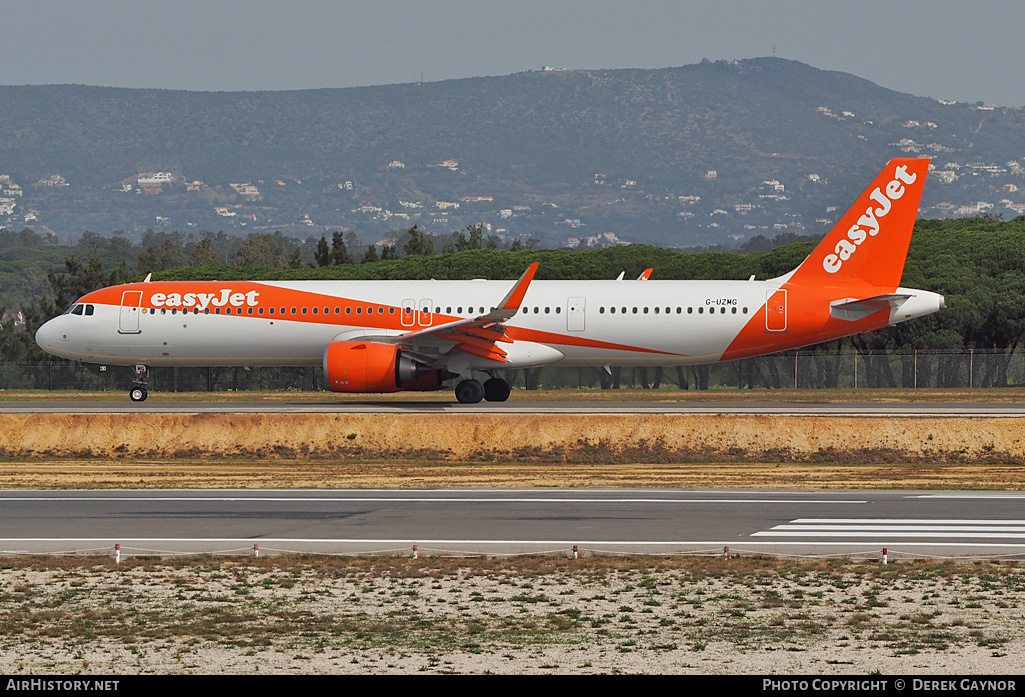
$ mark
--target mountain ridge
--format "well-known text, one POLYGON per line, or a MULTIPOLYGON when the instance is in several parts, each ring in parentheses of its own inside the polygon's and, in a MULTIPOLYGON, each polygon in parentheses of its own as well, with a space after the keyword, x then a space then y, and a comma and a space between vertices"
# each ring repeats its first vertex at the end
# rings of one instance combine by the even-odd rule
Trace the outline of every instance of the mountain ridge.
POLYGON ((1007 164, 1025 156, 1025 110, 950 103, 889 90, 857 76, 777 58, 758 58, 657 69, 527 71, 506 76, 362 87, 286 91, 212 92, 81 86, 0 86, 0 171, 22 186, 13 214, 0 219, 4 227, 36 223, 69 237, 84 230, 223 229, 239 231, 282 229, 294 235, 349 228, 372 240, 415 223, 428 231, 449 232, 482 221, 503 238, 538 237, 551 246, 598 236, 597 244, 631 241, 673 245, 729 243, 759 234, 824 232, 888 159, 897 156, 931 156, 938 170, 958 166, 927 185, 923 206, 926 217, 942 217, 982 201, 997 209, 1025 186, 1020 167, 1007 164), (143 172, 169 172, 204 185, 192 193, 175 184, 134 198, 117 188, 143 172), (248 182, 257 187, 259 198, 242 196, 228 184, 248 182), (69 186, 48 189, 35 183, 59 173, 69 186), (992 169, 966 173, 972 163, 992 169), (17 220, 35 209, 35 220, 17 220))

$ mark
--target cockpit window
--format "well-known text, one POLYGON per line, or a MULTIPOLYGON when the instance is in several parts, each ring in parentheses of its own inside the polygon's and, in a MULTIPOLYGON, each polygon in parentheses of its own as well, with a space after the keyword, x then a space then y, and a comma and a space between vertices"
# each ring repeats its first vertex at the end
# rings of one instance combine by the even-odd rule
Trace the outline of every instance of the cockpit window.
POLYGON ((72 309, 71 314, 81 316, 84 310, 84 306, 80 304, 75 304, 72 309))
POLYGON ((85 305, 85 314, 86 316, 90 316, 94 314, 94 305, 90 304, 86 304, 88 305, 85 305))

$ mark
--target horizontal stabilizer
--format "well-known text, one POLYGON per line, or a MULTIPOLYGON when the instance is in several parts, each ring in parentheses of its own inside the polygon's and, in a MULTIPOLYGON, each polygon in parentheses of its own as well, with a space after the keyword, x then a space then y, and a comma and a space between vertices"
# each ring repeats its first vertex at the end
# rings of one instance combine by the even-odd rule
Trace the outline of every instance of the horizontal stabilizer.
POLYGON ((912 296, 908 294, 894 293, 881 295, 863 299, 844 299, 835 301, 830 304, 830 313, 833 318, 849 321, 857 321, 875 312, 882 310, 890 311, 899 307, 912 296))

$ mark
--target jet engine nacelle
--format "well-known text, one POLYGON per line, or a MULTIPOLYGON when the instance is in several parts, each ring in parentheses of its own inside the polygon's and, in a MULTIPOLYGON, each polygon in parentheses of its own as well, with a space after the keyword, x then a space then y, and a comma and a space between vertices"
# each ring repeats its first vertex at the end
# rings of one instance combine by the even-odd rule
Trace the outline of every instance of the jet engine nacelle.
POLYGON ((427 391, 441 389, 442 376, 440 371, 418 362, 393 345, 362 341, 337 341, 329 344, 324 353, 323 365, 328 387, 333 392, 379 393, 407 390, 414 391, 427 391))

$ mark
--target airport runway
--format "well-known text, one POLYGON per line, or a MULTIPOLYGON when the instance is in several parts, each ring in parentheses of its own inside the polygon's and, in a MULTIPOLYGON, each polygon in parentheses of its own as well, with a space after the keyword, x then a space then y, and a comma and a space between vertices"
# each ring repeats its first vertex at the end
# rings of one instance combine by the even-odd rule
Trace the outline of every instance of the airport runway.
POLYGON ((119 543, 124 555, 188 552, 251 552, 256 544, 262 552, 381 553, 411 554, 414 544, 421 554, 559 552, 569 554, 576 544, 582 553, 719 553, 728 545, 733 553, 752 554, 879 556, 885 546, 893 559, 912 556, 1025 558, 1025 493, 866 491, 751 491, 588 489, 478 489, 466 490, 272 490, 132 491, 0 491, 0 552, 109 552, 119 543))
POLYGON ((212 413, 330 413, 431 414, 547 414, 560 415, 583 414, 677 414, 730 415, 912 417, 920 416, 939 417, 1025 417, 1025 403, 949 402, 945 403, 873 402, 860 403, 854 402, 819 403, 809 402, 624 402, 610 403, 588 402, 513 402, 467 405, 454 402, 363 401, 315 402, 201 402, 193 401, 132 403, 126 399, 122 401, 33 401, 0 403, 0 413, 93 414, 163 413, 189 414, 212 413))

